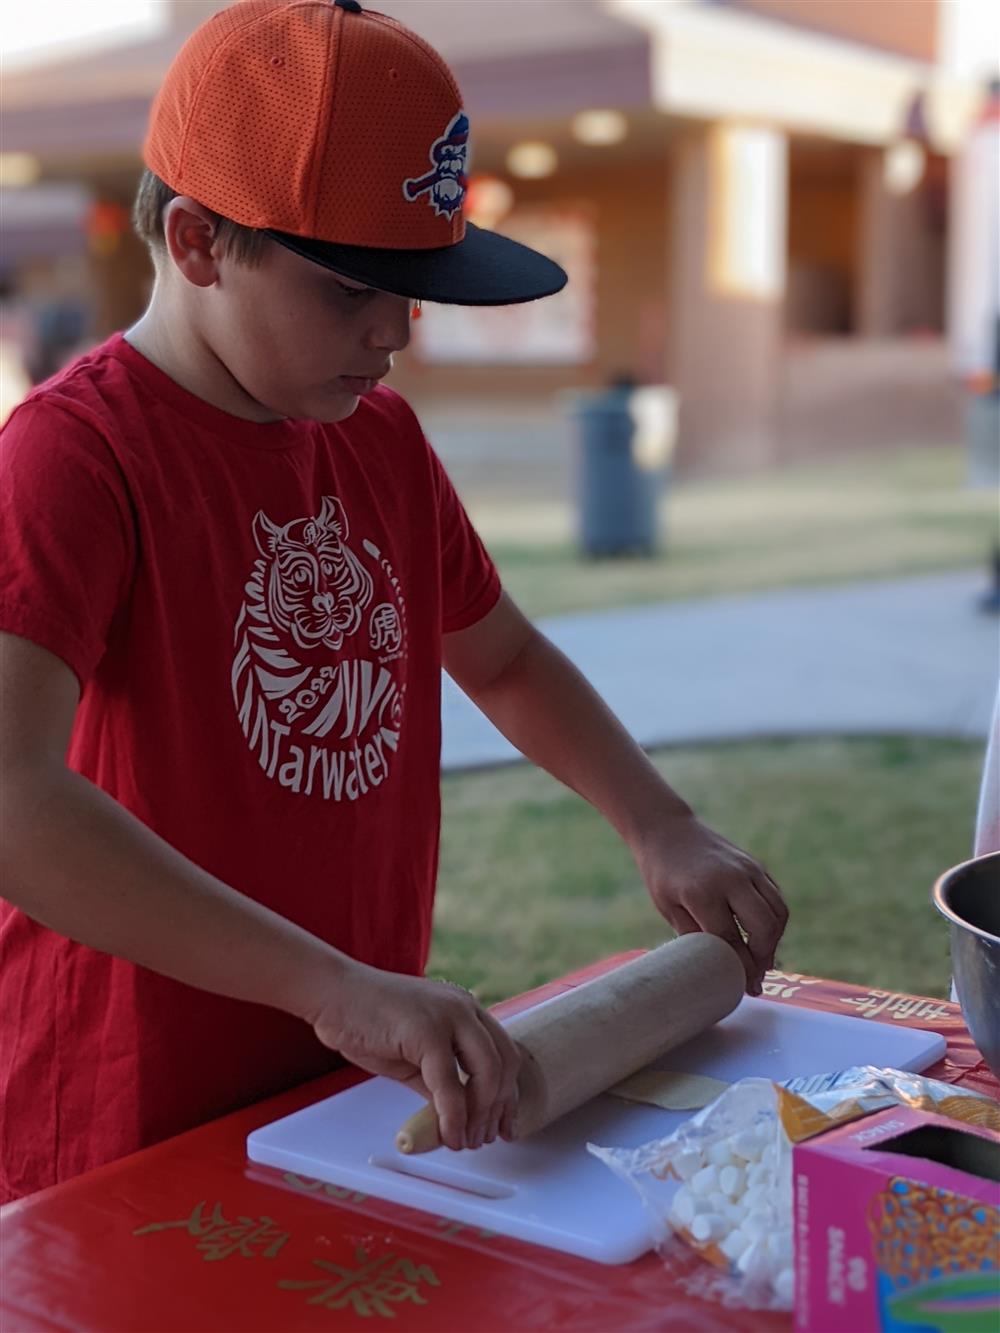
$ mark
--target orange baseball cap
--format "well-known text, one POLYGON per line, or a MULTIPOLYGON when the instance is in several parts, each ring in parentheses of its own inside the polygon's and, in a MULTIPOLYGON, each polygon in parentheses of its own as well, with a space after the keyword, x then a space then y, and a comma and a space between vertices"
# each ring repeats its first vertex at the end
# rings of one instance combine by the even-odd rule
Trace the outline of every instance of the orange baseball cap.
POLYGON ((532 300, 561 290, 568 277, 560 266, 536 251, 463 220, 470 127, 454 77, 438 53, 407 27, 352 0, 242 0, 213 16, 192 34, 175 58, 153 103, 144 151, 145 165, 173 190, 246 227, 261 229, 286 248, 356 281, 404 296, 452 304, 500 305, 532 300))

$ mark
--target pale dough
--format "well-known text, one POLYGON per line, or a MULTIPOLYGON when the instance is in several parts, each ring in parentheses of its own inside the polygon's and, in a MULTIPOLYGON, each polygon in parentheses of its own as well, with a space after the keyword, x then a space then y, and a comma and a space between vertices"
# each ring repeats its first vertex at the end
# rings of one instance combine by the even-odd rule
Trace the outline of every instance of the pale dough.
POLYGON ((654 1105, 669 1110, 696 1110, 708 1105, 730 1085, 713 1077, 697 1074, 655 1070, 642 1070, 608 1089, 609 1093, 622 1099, 654 1105))

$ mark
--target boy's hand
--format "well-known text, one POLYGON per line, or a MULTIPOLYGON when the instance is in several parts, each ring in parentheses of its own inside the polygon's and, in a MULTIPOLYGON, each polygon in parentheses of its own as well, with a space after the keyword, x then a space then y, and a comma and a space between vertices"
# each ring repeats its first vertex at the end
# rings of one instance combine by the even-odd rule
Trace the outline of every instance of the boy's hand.
POLYGON ((324 1044, 371 1073, 396 1079, 424 1095, 436 1108, 443 1144, 452 1149, 477 1148, 499 1136, 511 1138, 517 1107, 517 1079, 522 1056, 500 1023, 478 1005, 472 994, 453 984, 390 973, 354 962, 327 1008, 312 1019, 314 1030, 324 1044))
POLYGON ((681 934, 701 930, 721 937, 735 949, 746 970, 748 992, 759 995, 764 974, 773 964, 775 951, 788 920, 788 909, 774 880, 758 862, 687 812, 660 819, 635 851, 637 863, 657 910, 681 934))

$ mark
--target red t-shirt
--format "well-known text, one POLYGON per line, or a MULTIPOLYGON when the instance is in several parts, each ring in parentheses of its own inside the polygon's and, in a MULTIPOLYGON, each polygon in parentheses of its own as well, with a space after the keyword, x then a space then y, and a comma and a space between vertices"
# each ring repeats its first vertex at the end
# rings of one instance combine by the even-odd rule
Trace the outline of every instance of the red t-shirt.
MULTIPOLYGON (((339 426, 289 420, 261 425, 236 418, 189 394, 116 335, 39 388, 14 412, 3 433, 0 478, 0 628, 40 644, 72 667, 83 687, 67 761, 199 866, 356 958, 384 969, 420 974, 427 960, 438 853, 441 635, 482 619, 499 597, 498 576, 408 405, 390 389, 378 388, 339 426)), ((335 1061, 306 1024, 277 1010, 211 995, 67 940, 4 903, 0 917, 0 1061, 4 1116, 0 1190, 7 1198, 48 1185, 325 1071, 335 1061)))

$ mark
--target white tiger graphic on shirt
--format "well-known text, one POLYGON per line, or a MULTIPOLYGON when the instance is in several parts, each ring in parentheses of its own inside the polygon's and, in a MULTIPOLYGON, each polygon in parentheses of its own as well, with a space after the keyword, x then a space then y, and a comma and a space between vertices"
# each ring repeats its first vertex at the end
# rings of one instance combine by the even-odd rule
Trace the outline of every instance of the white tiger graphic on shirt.
POLYGON ((398 747, 405 687, 398 682, 396 662, 405 658, 405 598, 388 562, 370 540, 362 544, 391 588, 391 601, 382 601, 368 616, 368 635, 360 634, 376 588, 373 575, 347 541, 350 526, 339 499, 324 495, 318 514, 279 525, 261 510, 253 517, 252 532, 258 554, 235 626, 235 654, 231 682, 239 722, 251 748, 267 775, 293 791, 354 800, 380 784, 388 774, 389 756, 398 747), (379 658, 377 649, 389 645, 397 650, 379 658))
POLYGON ((262 556, 269 562, 266 592, 267 611, 272 624, 280 630, 288 631, 299 648, 310 649, 322 644, 338 650, 346 637, 356 632, 374 591, 371 576, 343 540, 348 534, 348 524, 339 500, 325 495, 317 518, 295 520, 280 528, 260 510, 255 517, 253 527, 255 541, 262 556))

